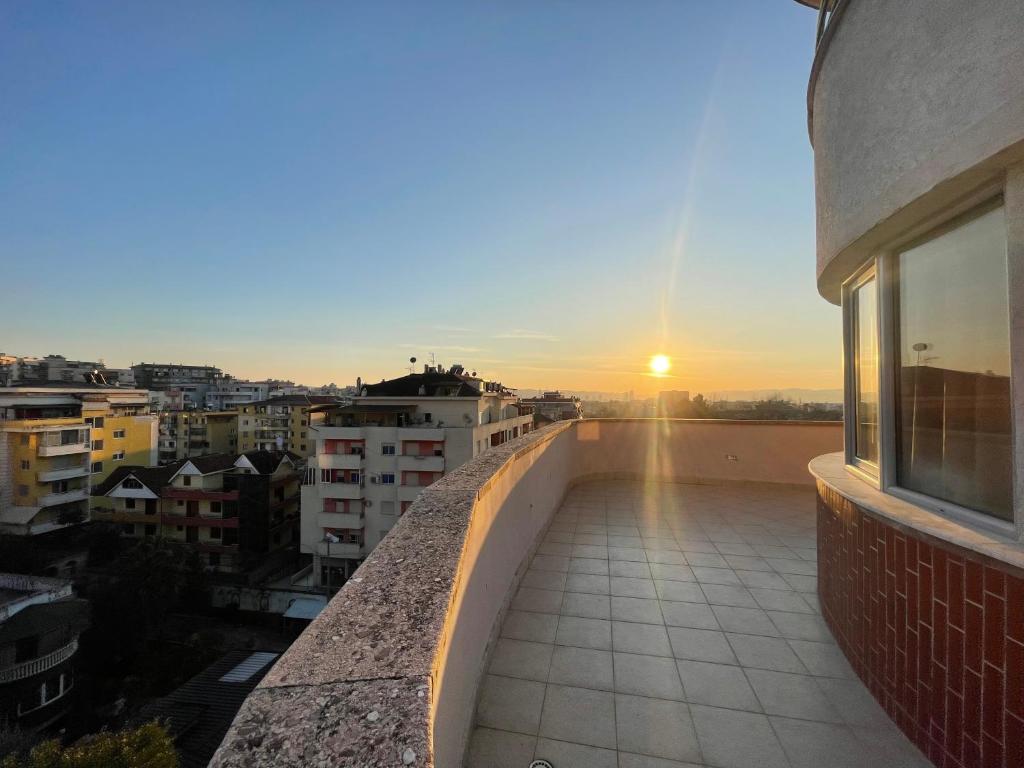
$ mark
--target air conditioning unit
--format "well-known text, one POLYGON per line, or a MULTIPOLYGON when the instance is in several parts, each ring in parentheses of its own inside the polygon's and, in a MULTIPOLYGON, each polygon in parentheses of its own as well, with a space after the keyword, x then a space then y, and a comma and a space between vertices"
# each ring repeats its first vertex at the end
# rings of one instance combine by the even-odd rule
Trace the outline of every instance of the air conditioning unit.
POLYGON ((372 475, 371 474, 370 479, 371 484, 378 484, 379 482, 379 476, 377 475, 372 475))

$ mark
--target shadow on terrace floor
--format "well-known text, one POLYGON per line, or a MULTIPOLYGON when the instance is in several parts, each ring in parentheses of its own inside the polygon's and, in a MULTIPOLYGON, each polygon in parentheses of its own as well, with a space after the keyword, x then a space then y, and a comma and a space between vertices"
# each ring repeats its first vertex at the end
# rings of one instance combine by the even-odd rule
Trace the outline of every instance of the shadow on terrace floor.
POLYGON ((554 519, 505 619, 480 696, 477 723, 467 760, 469 768, 526 768, 533 759, 546 759, 556 768, 670 768, 692 764, 731 768, 931 766, 903 736, 853 674, 820 616, 816 599, 815 490, 766 485, 711 486, 601 482, 575 487, 554 519))

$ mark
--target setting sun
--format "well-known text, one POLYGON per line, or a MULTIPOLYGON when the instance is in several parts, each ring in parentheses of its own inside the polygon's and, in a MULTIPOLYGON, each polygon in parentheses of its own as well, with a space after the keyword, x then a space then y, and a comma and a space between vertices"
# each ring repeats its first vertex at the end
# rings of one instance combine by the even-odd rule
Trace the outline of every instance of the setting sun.
POLYGON ((671 361, 666 355, 658 354, 651 357, 649 364, 650 369, 655 375, 660 376, 668 373, 671 367, 671 361))

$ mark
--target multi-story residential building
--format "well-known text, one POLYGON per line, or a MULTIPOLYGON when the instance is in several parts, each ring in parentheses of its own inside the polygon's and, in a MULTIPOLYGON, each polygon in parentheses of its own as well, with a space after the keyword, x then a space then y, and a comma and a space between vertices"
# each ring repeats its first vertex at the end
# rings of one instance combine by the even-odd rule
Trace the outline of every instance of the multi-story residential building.
POLYGON ((120 463, 156 463, 157 417, 148 413, 148 400, 146 391, 111 387, 80 385, 38 385, 0 388, 0 532, 27 535, 44 533, 89 520, 90 486, 103 481, 120 463))
POLYGON ((298 540, 299 506, 301 475, 299 457, 285 452, 257 450, 239 454, 233 452, 186 459, 160 467, 122 466, 93 492, 100 505, 94 511, 93 519, 120 524, 124 535, 137 538, 156 537, 193 546, 201 553, 205 565, 213 571, 224 574, 241 574, 268 563, 298 540))
POLYGON ((159 433, 158 462, 163 464, 194 456, 233 452, 237 447, 237 430, 238 414, 235 410, 217 412, 192 410, 161 413, 159 419, 159 433))
POLYGON ((324 408, 325 421, 313 429, 316 454, 309 462, 302 492, 302 552, 313 554, 314 572, 324 585, 340 586, 371 549, 383 538, 422 489, 475 456, 532 430, 532 415, 524 414, 515 395, 500 385, 466 375, 459 369, 429 368, 425 372, 365 386, 350 405, 337 404, 324 408))
POLYGON ((131 369, 108 368, 102 360, 94 362, 68 360, 61 355, 48 355, 44 357, 19 357, 0 354, 0 386, 9 386, 19 383, 61 382, 71 384, 80 383, 116 385, 130 387, 135 386, 134 375, 131 369))
POLYGON ((177 364, 141 363, 132 366, 137 385, 151 391, 173 391, 180 400, 183 409, 202 409, 205 405, 206 393, 217 385, 218 381, 226 377, 220 369, 212 366, 201 366, 177 364))
POLYGON ((315 454, 315 442, 310 428, 324 420, 324 407, 338 404, 338 399, 332 396, 288 395, 255 402, 237 407, 238 417, 238 447, 243 451, 256 449, 271 450, 286 450, 305 458, 315 454))
POLYGON ((0 729, 34 731, 53 724, 68 711, 75 682, 74 665, 80 632, 88 625, 89 613, 87 601, 75 598, 70 581, 16 574, 0 573, 0 729))
POLYGON ((537 423, 548 423, 562 420, 583 418, 583 406, 581 400, 577 397, 563 394, 559 391, 544 391, 541 396, 523 399, 521 405, 532 408, 537 423))
POLYGON ((205 398, 205 409, 216 411, 232 410, 241 405, 267 399, 270 395, 271 390, 283 383, 275 380, 251 381, 226 377, 217 380, 213 388, 207 391, 205 398))

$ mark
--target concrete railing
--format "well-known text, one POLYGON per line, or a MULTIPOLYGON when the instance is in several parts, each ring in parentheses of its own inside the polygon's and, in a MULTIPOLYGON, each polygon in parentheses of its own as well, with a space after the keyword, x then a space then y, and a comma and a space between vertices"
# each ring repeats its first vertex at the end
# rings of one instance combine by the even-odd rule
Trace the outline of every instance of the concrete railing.
POLYGON ((568 490, 579 481, 601 477, 683 482, 776 482, 814 486, 806 467, 811 458, 842 447, 840 423, 652 420, 566 421, 510 441, 483 454, 426 489, 335 598, 275 666, 246 701, 210 766, 408 765, 448 767, 460 766, 473 721, 477 692, 494 635, 529 557, 568 490))

